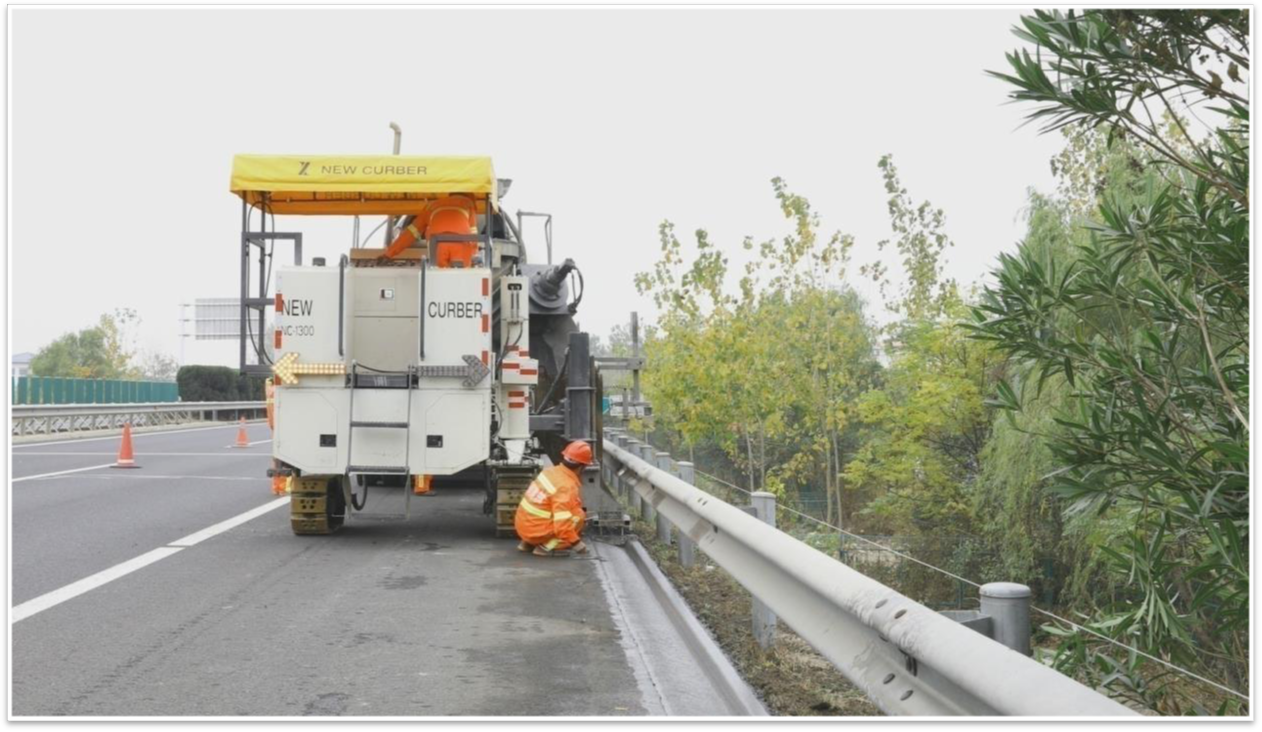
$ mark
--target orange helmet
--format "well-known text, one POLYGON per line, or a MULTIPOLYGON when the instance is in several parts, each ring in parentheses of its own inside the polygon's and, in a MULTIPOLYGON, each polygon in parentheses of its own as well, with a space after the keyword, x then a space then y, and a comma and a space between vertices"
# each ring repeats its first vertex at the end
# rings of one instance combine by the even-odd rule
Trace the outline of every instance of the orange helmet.
POLYGON ((568 444, 562 453, 562 458, 566 461, 583 465, 592 465, 593 455, 590 445, 586 441, 577 440, 568 444))

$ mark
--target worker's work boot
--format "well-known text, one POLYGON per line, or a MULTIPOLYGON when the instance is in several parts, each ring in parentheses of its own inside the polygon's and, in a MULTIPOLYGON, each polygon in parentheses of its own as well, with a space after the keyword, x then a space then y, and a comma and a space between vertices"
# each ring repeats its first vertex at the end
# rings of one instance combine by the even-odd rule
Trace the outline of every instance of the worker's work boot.
POLYGON ((588 547, 581 539, 578 543, 573 546, 574 553, 579 554, 586 554, 590 551, 588 547))
POLYGON ((569 550, 548 550, 541 546, 536 546, 533 551, 533 555, 543 557, 562 557, 567 556, 570 554, 569 550))
POLYGON ((523 540, 518 543, 517 547, 517 551, 525 553, 530 553, 534 547, 528 543, 523 540))

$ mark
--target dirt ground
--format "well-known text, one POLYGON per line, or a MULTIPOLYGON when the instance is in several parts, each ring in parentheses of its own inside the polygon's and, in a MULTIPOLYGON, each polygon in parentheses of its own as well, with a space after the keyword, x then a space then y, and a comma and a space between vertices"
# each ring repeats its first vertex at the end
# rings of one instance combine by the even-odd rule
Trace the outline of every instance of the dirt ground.
POLYGON ((649 525, 636 519, 634 532, 701 621, 710 631, 746 681, 754 688, 771 714, 786 716, 880 716, 880 711, 831 664, 782 623, 778 627, 774 645, 765 652, 753 640, 750 595, 722 569, 709 563, 705 555, 698 551, 695 566, 687 570, 677 562, 677 549, 662 545, 649 525))

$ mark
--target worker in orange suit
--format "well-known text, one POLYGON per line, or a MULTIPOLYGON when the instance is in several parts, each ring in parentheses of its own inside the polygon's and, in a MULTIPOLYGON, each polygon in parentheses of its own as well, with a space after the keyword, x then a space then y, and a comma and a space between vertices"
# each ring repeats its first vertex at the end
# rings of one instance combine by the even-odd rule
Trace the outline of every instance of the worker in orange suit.
MULTIPOLYGON (((387 259, 393 259, 420 240, 446 234, 472 235, 477 233, 477 215, 475 202, 464 196, 449 196, 437 200, 420 213, 404 220, 397 238, 388 247, 384 254, 387 259)), ((444 268, 454 266, 471 267, 479 246, 477 242, 455 242, 446 241, 436 243, 431 253, 432 261, 437 267, 444 268)))
POLYGON ((519 551, 532 553, 537 556, 560 556, 568 554, 570 549, 579 554, 587 553, 588 549, 581 538, 586 516, 582 504, 580 475, 584 467, 592 463, 592 449, 585 441, 573 441, 563 450, 561 464, 542 470, 526 491, 516 511, 514 524, 521 541, 518 546, 519 551))

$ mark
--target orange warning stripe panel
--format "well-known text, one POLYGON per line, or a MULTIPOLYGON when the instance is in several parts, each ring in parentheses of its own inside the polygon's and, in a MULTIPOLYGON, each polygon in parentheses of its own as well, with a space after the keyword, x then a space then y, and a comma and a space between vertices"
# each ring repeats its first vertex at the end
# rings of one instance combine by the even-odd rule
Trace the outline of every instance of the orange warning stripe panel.
POLYGON ((489 354, 487 350, 483 350, 481 353, 481 360, 483 365, 485 366, 489 365, 489 354))
POLYGON ((489 278, 482 278, 481 283, 481 293, 483 297, 489 296, 489 278))
POLYGON ((506 370, 515 370, 520 368, 520 364, 515 362, 509 361, 503 362, 502 368, 506 370))
POLYGON ((526 404, 523 402, 509 402, 508 407, 511 409, 525 408, 526 404))
POLYGON ((481 314, 481 332, 485 333, 489 332, 489 314, 481 314))
POLYGON ((512 390, 507 393, 510 398, 525 398, 525 391, 521 390, 512 390))
POLYGON ((278 350, 282 348, 282 330, 278 328, 274 332, 274 349, 278 350))
POLYGON ((520 350, 518 355, 522 358, 528 358, 529 356, 528 352, 524 350, 520 350))
POLYGON ((538 371, 537 369, 528 369, 522 368, 524 369, 520 369, 520 373, 524 376, 537 375, 538 371))
POLYGON ((509 353, 518 352, 520 347, 517 345, 513 344, 506 347, 506 351, 509 353))
POLYGON ((279 313, 283 310, 283 299, 281 293, 276 293, 274 300, 274 307, 275 311, 279 313))

